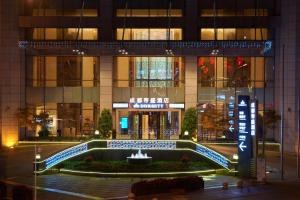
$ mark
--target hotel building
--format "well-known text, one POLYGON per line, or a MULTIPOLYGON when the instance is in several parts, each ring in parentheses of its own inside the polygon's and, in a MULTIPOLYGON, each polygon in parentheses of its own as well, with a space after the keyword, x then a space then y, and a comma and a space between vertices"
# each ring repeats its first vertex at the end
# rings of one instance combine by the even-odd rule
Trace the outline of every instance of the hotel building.
MULTIPOLYGON (((20 127, 16 113, 19 108, 27 107, 35 113, 47 111, 52 119, 51 132, 55 136, 59 131, 64 136, 75 136, 92 135, 97 127, 97 122, 102 109, 109 109, 113 117, 113 125, 118 139, 175 139, 180 136, 184 111, 191 107, 197 108, 199 121, 198 134, 203 139, 230 137, 231 132, 225 131, 211 133, 202 126, 201 110, 211 107, 227 115, 231 102, 235 104, 238 95, 247 95, 258 100, 258 111, 262 115, 269 110, 275 110, 280 114, 283 106, 286 151, 295 151, 299 119, 298 97, 299 93, 299 71, 296 67, 299 40, 296 32, 299 28, 296 0, 142 0, 5 0, 0 2, 0 36, 1 40, 0 49, 1 60, 0 67, 1 92, 0 101, 0 132, 3 146, 10 146, 23 139, 35 135, 20 127)), ((265 137, 279 141, 279 122, 275 129, 266 131, 265 137)))

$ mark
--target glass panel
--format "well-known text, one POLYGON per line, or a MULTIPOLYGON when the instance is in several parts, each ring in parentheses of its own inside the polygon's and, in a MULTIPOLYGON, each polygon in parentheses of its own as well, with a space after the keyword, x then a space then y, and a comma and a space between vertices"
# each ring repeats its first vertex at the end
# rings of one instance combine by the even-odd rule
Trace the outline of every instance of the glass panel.
POLYGON ((126 12, 125 9, 117 9, 116 12, 116 16, 119 17, 126 17, 124 16, 131 17, 167 17, 169 14, 172 17, 181 17, 182 15, 182 10, 180 9, 171 9, 171 11, 168 15, 168 13, 166 9, 128 9, 126 14, 126 12))
POLYGON ((201 40, 214 40, 214 29, 208 28, 205 28, 201 29, 201 40))
POLYGON ((114 78, 116 87, 129 87, 127 86, 136 87, 181 87, 184 80, 184 67, 183 62, 181 57, 117 57, 115 60, 114 78))
POLYGON ((118 28, 116 31, 116 36, 117 40, 123 40, 121 39, 128 40, 166 40, 170 38, 170 40, 182 40, 182 29, 176 28, 174 28, 170 29, 170 33, 168 32, 169 30, 167 29, 147 29, 135 28, 131 29, 125 28, 127 29, 118 28), (124 37, 123 39, 123 35, 124 33, 124 37))

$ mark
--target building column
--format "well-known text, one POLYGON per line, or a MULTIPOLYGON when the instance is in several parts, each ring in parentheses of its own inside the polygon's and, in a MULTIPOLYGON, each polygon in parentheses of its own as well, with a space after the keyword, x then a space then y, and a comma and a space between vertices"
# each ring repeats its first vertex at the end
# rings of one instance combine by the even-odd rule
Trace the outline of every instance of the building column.
MULTIPOLYGON (((283 127, 284 131, 284 151, 289 152, 295 152, 297 144, 297 100, 297 91, 300 88, 296 86, 296 77, 297 55, 299 43, 300 42, 297 36, 298 32, 297 31, 300 27, 298 22, 296 21, 297 15, 297 8, 295 0, 285 0, 281 2, 281 27, 277 31, 275 62, 276 63, 275 72, 275 109, 280 115, 283 111, 284 121, 283 127), (282 112, 282 101, 284 101, 284 109, 282 112), (284 51, 284 61, 283 58, 283 45, 285 46, 284 51), (284 81, 284 85, 282 85, 282 78, 284 81), (284 88, 284 94, 281 92, 284 88), (283 75, 283 69, 284 71, 284 78, 283 75)), ((276 133, 276 140, 280 143, 280 123, 278 123, 276 133)))
POLYGON ((105 108, 111 110, 112 112, 112 86, 113 86, 112 82, 113 62, 113 57, 111 56, 101 56, 100 59, 100 112, 105 108))
POLYGON ((19 133, 18 120, 16 117, 16 112, 20 106, 21 94, 21 66, 20 61, 21 57, 21 51, 18 47, 19 30, 18 27, 18 0, 6 0, 4 1, 0 1, 0 58, 1 58, 0 67, 0 126, 1 144, 4 146, 12 146, 18 143, 19 133))
POLYGON ((196 107, 197 103, 197 57, 195 56, 188 56, 186 57, 185 58, 185 109, 187 109, 191 107, 196 107))

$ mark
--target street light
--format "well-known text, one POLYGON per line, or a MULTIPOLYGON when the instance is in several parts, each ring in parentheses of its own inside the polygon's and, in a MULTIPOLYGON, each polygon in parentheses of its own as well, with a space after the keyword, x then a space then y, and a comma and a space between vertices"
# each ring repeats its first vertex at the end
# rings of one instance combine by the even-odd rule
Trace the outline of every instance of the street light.
POLYGON ((188 136, 189 134, 190 133, 186 130, 184 133, 184 136, 188 136))
POLYGON ((94 134, 97 135, 101 134, 100 133, 99 130, 95 130, 94 134))

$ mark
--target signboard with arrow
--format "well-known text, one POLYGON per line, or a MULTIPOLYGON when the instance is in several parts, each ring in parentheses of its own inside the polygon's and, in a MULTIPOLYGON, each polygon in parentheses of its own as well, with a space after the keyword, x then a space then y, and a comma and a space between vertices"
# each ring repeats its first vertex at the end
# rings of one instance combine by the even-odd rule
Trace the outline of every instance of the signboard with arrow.
POLYGON ((238 97, 238 151, 239 159, 238 170, 241 177, 247 178, 251 177, 251 162, 253 149, 252 144, 251 130, 250 109, 250 97, 248 96, 241 95, 239 96, 238 97))

